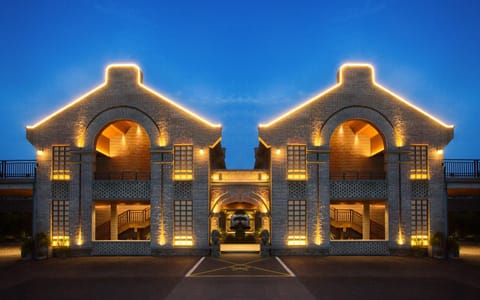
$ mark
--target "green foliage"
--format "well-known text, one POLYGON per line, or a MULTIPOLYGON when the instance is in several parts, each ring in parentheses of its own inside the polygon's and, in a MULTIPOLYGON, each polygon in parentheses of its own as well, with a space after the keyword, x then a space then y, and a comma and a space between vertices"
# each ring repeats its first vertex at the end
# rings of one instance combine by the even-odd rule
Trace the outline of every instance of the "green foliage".
POLYGON ((433 236, 430 239, 430 245, 433 246, 443 246, 445 240, 445 236, 444 233, 440 232, 435 232, 433 236))

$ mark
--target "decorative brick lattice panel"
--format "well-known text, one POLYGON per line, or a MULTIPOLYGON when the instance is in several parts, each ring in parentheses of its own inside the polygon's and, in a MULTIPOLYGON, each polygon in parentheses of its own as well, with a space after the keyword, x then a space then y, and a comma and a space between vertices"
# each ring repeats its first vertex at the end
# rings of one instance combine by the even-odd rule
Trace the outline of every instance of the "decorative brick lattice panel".
POLYGON ((288 183, 289 199, 305 199, 306 195, 306 183, 304 182, 290 182, 288 183))
POLYGON ((53 181, 51 187, 52 199, 59 200, 65 200, 69 199, 69 182, 67 181, 53 181))
POLYGON ((150 200, 150 181, 126 181, 98 180, 94 182, 93 189, 93 196, 95 200, 105 199, 106 200, 122 199, 143 200, 150 200))
POLYGON ((388 241, 330 241, 330 249, 329 254, 332 255, 389 255, 388 241))
POLYGON ((192 197, 192 183, 190 182, 175 182, 174 185, 175 199, 191 199, 192 197))
POLYGON ((330 181, 330 195, 331 199, 387 199, 387 185, 385 180, 339 180, 337 181, 330 181))
POLYGON ((93 241, 92 244, 92 251, 91 255, 96 256, 119 256, 128 255, 147 256, 151 255, 150 241, 113 241, 105 242, 93 241))
POLYGON ((424 199, 428 198, 428 181, 413 180, 414 181, 411 181, 412 192, 411 192, 413 200, 414 199, 424 199))

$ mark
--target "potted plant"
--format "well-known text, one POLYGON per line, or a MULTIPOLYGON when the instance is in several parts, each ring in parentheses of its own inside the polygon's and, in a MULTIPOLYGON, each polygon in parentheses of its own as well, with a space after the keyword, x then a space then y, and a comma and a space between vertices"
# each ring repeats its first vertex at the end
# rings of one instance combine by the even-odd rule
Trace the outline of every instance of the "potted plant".
POLYGON ((32 259, 32 256, 34 252, 35 246, 34 240, 29 236, 24 236, 23 238, 22 236, 21 253, 21 258, 26 260, 28 259, 32 259))
POLYGON ((458 242, 456 238, 452 236, 449 236, 447 240, 447 250, 448 258, 459 258, 459 251, 460 247, 458 242))
POLYGON ((48 257, 48 248, 50 245, 50 240, 47 234, 43 232, 40 232, 35 235, 34 243, 35 245, 35 259, 44 259, 48 257))
POLYGON ((437 258, 443 258, 444 256, 445 235, 441 232, 436 232, 430 239, 429 254, 429 256, 437 258))

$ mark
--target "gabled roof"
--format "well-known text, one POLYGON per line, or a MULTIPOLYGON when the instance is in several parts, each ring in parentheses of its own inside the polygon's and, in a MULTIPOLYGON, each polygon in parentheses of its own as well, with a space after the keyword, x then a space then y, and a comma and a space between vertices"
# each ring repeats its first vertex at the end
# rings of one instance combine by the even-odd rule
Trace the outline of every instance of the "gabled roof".
POLYGON ((107 66, 105 70, 105 81, 100 85, 89 91, 53 113, 39 121, 33 125, 27 126, 27 129, 33 129, 37 127, 51 119, 56 116, 60 114, 67 109, 81 102, 101 89, 109 85, 109 74, 112 69, 125 68, 133 68, 137 74, 136 78, 136 82, 140 88, 141 88, 172 105, 178 109, 188 114, 194 118, 200 121, 208 126, 217 128, 222 126, 220 124, 216 124, 209 121, 201 117, 197 114, 182 106, 165 96, 147 86, 142 82, 142 74, 141 70, 137 64, 131 63, 115 63, 107 66))
POLYGON ((414 105, 410 102, 402 97, 398 95, 386 88, 376 82, 375 77, 375 71, 373 65, 365 63, 345 63, 340 67, 339 74, 339 78, 338 83, 331 87, 312 97, 306 101, 283 114, 269 122, 265 123, 259 124, 259 128, 266 128, 275 124, 281 121, 290 115, 298 111, 332 92, 344 84, 344 74, 347 69, 354 68, 366 68, 370 69, 371 75, 370 77, 372 85, 378 88, 393 97, 398 101, 412 108, 434 121, 446 128, 452 128, 455 126, 447 124, 418 107, 414 105))

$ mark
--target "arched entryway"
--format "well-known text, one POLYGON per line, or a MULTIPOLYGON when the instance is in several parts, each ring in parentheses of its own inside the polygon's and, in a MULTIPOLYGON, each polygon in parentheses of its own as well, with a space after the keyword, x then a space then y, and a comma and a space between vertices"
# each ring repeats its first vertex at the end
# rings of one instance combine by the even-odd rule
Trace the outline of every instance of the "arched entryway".
POLYGON ((270 224, 270 211, 268 181, 268 173, 264 171, 259 171, 233 170, 231 171, 223 170, 213 172, 212 177, 212 183, 210 215, 210 233, 214 230, 218 230, 220 234, 221 250, 227 253, 228 249, 236 252, 249 251, 260 251, 260 235, 263 230, 271 231, 270 224))
POLYGON ((387 240, 388 220, 387 200, 386 195, 381 195, 384 190, 386 174, 385 169, 385 143, 382 134, 372 123, 359 119, 353 119, 341 123, 334 131, 330 140, 330 178, 333 189, 330 205, 330 240, 387 240))
POLYGON ((93 200, 92 215, 93 241, 150 240, 150 199, 140 195, 139 191, 147 189, 150 178, 150 151, 151 145, 149 137, 144 128, 136 122, 129 120, 117 120, 104 127, 96 137, 95 146, 95 163, 94 167, 95 189, 93 200))

